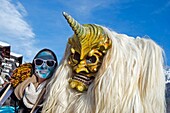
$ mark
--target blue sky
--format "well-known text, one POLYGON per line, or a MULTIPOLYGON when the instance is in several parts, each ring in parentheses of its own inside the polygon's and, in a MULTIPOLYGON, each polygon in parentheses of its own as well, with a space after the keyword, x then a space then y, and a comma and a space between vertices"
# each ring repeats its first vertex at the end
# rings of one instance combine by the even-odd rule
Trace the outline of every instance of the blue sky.
POLYGON ((38 51, 43 48, 49 48, 55 52, 59 61, 62 58, 68 38, 73 34, 73 32, 62 15, 63 11, 67 12, 79 22, 82 24, 89 23, 93 23, 105 26, 119 33, 127 34, 127 35, 135 37, 139 36, 142 37, 146 35, 148 36, 161 46, 164 50, 166 55, 166 61, 167 65, 170 65, 170 7, 170 0, 83 0, 33 0, 0 0, 0 41, 3 41, 9 43, 13 52, 21 54, 24 56, 24 61, 31 62, 33 58, 38 51))

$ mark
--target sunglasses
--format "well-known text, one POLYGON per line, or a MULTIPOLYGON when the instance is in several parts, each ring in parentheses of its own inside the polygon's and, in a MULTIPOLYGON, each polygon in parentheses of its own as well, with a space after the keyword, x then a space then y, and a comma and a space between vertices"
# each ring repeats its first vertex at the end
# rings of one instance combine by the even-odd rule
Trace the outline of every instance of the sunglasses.
POLYGON ((34 63, 36 66, 40 66, 44 64, 45 63, 46 63, 48 67, 53 67, 55 65, 56 61, 48 59, 49 60, 40 59, 42 58, 36 58, 38 59, 34 59, 34 63))

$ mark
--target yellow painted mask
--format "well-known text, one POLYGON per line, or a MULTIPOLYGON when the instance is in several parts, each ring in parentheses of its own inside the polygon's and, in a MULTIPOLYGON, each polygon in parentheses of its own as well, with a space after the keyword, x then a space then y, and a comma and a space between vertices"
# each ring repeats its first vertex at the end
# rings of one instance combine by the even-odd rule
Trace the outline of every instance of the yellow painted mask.
POLYGON ((92 24, 86 24, 82 25, 80 24, 69 15, 68 14, 64 12, 63 14, 69 24, 73 30, 75 34, 70 38, 68 43, 71 45, 70 52, 71 53, 68 58, 68 62, 70 65, 73 71, 73 74, 69 81, 70 87, 73 88, 77 89, 78 91, 82 92, 88 89, 89 86, 95 78, 95 76, 99 69, 102 63, 104 56, 109 48, 111 47, 111 41, 105 33, 103 29, 99 26, 92 24))

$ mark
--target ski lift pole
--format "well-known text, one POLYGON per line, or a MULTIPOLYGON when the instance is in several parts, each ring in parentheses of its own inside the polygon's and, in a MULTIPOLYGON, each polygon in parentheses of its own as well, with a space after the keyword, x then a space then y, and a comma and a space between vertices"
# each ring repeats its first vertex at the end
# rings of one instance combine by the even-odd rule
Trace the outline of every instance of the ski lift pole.
POLYGON ((1 94, 2 92, 0 99, 0 106, 2 106, 7 99, 9 96, 10 98, 10 96, 13 92, 14 90, 11 84, 8 84, 7 87, 6 87, 0 91, 2 91, 1 94))

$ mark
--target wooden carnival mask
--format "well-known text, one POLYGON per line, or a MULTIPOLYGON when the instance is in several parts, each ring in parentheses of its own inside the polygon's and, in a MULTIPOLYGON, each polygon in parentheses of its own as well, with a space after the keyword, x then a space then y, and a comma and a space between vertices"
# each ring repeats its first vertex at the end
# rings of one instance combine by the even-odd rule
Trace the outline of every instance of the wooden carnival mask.
POLYGON ((99 69, 102 63, 104 56, 109 48, 111 47, 111 41, 105 33, 102 27, 92 24, 86 24, 82 25, 80 24, 69 15, 68 14, 64 12, 63 14, 67 21, 71 27, 75 34, 74 33, 73 37, 69 38, 69 42, 68 42, 71 46, 70 50, 70 54, 68 58, 68 62, 70 65, 73 71, 73 74, 71 79, 70 77, 69 83, 71 88, 74 88, 81 92, 87 90, 89 85, 91 84, 95 77, 95 76, 99 69))

